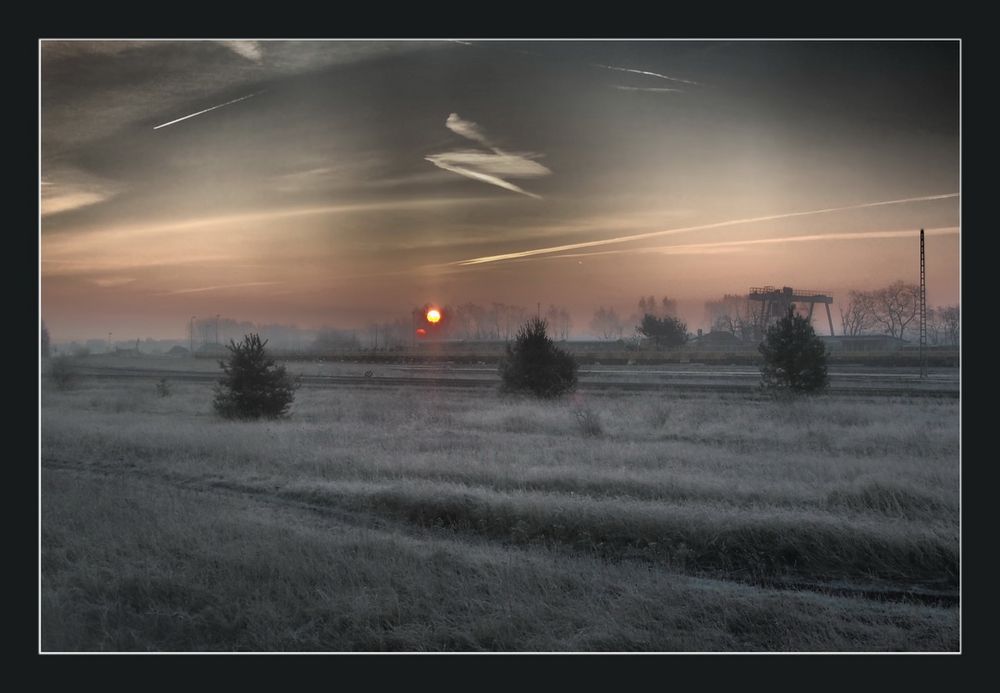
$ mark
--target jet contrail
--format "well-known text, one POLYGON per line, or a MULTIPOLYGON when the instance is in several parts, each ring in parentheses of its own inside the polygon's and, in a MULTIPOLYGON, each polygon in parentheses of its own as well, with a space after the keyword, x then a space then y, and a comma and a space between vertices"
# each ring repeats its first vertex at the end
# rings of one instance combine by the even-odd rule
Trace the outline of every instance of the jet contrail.
POLYGON ((654 72, 606 65, 596 64, 594 66, 609 70, 625 72, 655 77, 658 78, 693 85, 699 85, 699 82, 692 81, 669 76, 654 72))
MULTIPOLYGON (((861 232, 804 235, 706 243, 657 246, 619 250, 598 251, 590 253, 570 253, 552 256, 552 258, 581 258, 601 255, 635 253, 696 254, 700 252, 708 253, 729 250, 738 250, 746 246, 758 245, 843 240, 889 239, 911 237, 917 235, 917 229, 903 230, 865 231, 861 232)), ((931 236, 959 234, 959 227, 926 228, 927 235, 931 236)))
POLYGON ((168 122, 157 126, 152 127, 154 130, 162 128, 182 121, 208 112, 229 105, 248 99, 263 92, 257 92, 227 102, 197 112, 168 122))
POLYGON ((743 224, 820 214, 915 202, 939 200, 958 197, 960 193, 945 194, 866 203, 862 204, 772 215, 725 221, 687 227, 657 231, 592 241, 515 252, 456 261, 447 264, 464 266, 482 264, 591 247, 621 243, 661 236, 670 235, 698 230, 718 228, 743 224))

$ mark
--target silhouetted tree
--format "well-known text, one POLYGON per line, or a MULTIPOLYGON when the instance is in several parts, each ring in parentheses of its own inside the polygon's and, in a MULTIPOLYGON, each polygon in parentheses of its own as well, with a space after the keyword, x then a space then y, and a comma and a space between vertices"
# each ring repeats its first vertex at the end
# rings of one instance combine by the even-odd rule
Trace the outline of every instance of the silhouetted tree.
POLYGON ((606 340, 620 339, 624 328, 616 310, 612 307, 606 308, 602 305, 595 313, 590 323, 591 328, 598 335, 606 340))
POLYGON ((635 328, 638 333, 652 340, 656 346, 679 346, 687 342, 687 324, 678 319, 671 316, 660 318, 648 313, 643 316, 641 323, 635 328))
POLYGON ((547 321, 533 316, 521 325, 513 342, 505 345, 505 354, 499 365, 499 371, 502 381, 502 390, 508 392, 526 392, 541 397, 555 397, 573 390, 576 386, 578 365, 572 355, 557 347, 547 335, 547 321))
POLYGON ((764 363, 761 367, 762 386, 766 389, 780 392, 805 393, 822 391, 828 384, 826 345, 816 334, 808 319, 795 313, 794 306, 790 306, 787 315, 768 328, 759 349, 764 358, 764 363))
POLYGON ((277 418, 285 415, 293 400, 297 382, 287 374, 285 367, 277 365, 264 349, 268 340, 262 341, 257 333, 246 334, 240 344, 232 340, 226 347, 230 352, 229 356, 219 362, 224 372, 215 389, 214 408, 223 417, 233 419, 277 418))

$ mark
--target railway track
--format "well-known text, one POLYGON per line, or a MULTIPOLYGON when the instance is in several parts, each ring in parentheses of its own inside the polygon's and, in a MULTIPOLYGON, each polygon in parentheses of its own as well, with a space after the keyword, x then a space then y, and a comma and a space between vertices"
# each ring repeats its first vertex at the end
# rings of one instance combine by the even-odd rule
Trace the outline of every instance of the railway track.
MULTIPOLYGON (((590 379, 587 375, 598 375, 601 371, 591 371, 579 380, 578 391, 583 392, 709 392, 735 394, 751 394, 759 392, 758 382, 753 373, 736 373, 720 376, 708 374, 657 374, 658 380, 639 381, 604 379, 590 379)), ((415 387, 419 388, 483 390, 498 388, 499 377, 466 377, 423 375, 400 376, 396 375, 300 375, 301 385, 308 387, 353 387, 369 389, 415 387)), ((873 382, 845 378, 839 385, 835 374, 828 390, 830 394, 864 396, 959 398, 958 382, 937 382, 927 383, 904 379, 873 382)), ((169 371, 150 369, 105 368, 81 368, 81 375, 101 380, 110 379, 137 379, 156 380, 163 378, 176 382, 215 382, 219 376, 215 373, 192 371, 169 371)))

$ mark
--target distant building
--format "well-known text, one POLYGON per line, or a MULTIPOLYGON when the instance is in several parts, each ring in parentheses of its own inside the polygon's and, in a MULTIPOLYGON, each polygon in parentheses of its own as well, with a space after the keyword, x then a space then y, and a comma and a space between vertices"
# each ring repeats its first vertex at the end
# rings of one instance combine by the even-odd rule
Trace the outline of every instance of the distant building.
POLYGON ((824 336, 819 337, 826 343, 828 350, 832 352, 837 351, 846 352, 895 351, 910 343, 906 340, 886 335, 824 336))
POLYGON ((711 331, 707 333, 702 333, 699 329, 699 334, 688 340, 687 344, 690 348, 721 351, 732 350, 737 350, 747 348, 747 344, 733 333, 723 330, 711 331))

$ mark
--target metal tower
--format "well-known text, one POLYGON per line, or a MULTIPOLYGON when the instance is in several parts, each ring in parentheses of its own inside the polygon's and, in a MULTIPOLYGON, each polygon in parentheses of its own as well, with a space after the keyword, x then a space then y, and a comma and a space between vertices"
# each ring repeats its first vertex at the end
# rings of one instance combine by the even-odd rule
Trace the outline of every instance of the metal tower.
POLYGON ((927 378, 926 355, 927 332, 926 297, 925 251, 924 233, 924 229, 920 229, 920 280, 919 299, 920 321, 919 325, 920 333, 919 337, 920 359, 920 378, 927 378))

